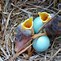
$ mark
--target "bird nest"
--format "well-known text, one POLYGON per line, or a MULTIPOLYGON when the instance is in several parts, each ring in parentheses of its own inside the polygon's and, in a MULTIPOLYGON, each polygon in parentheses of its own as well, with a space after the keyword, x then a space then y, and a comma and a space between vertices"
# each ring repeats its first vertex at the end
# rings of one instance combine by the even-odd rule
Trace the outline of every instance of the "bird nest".
MULTIPOLYGON (((52 37, 49 36, 51 40, 51 45, 47 51, 39 53, 34 50, 32 46, 32 42, 30 43, 27 42, 26 44, 28 44, 26 47, 25 46, 21 46, 26 48, 23 49, 20 51, 16 53, 15 50, 15 30, 18 25, 19 24, 21 23, 26 19, 32 16, 35 18, 38 16, 38 12, 44 12, 53 13, 55 16, 51 19, 53 20, 56 16, 60 16, 61 14, 61 9, 60 11, 61 7, 60 9, 61 5, 60 3, 61 1, 59 0, 60 1, 56 0, 1 0, 0 3, 0 61, 61 61, 61 34, 57 36, 56 34, 54 38, 54 35, 50 36, 52 37)), ((45 25, 49 23, 45 23, 44 25, 40 30, 40 31, 43 30, 45 25)))

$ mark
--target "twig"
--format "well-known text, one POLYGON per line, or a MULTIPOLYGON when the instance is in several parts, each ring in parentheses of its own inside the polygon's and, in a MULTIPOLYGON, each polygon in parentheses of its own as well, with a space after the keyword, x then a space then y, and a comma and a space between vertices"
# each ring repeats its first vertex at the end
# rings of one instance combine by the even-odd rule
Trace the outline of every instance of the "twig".
POLYGON ((15 38, 12 39, 11 36, 12 38, 12 33, 11 32, 12 32, 14 28, 17 24, 16 24, 11 28, 9 35, 10 33, 10 37, 9 37, 11 41, 12 45, 12 55, 14 55, 14 42, 15 38))
POLYGON ((47 61, 46 55, 45 54, 44 61, 47 61))
POLYGON ((1 4, 0 5, 0 11, 2 11, 1 4))
POLYGON ((39 33, 32 36, 33 40, 34 39, 40 36, 46 35, 46 33, 39 33))
MULTIPOLYGON (((10 18, 11 15, 14 9, 11 9, 13 10, 9 13, 6 24, 5 23, 5 28, 4 33, 6 44, 6 49, 10 57, 10 55, 8 47, 8 40, 6 40, 7 36, 6 38, 6 31, 10 18)), ((9 39, 9 38, 8 37, 8 39, 9 39)))
POLYGON ((25 3, 29 0, 25 0, 24 3, 25 3))
POLYGON ((14 9, 12 9, 12 10, 9 14, 7 20, 7 22, 5 24, 4 36, 6 35, 6 30, 9 23, 10 17, 14 9))
POLYGON ((20 10, 21 10, 26 13, 27 13, 29 17, 33 14, 32 13, 23 9, 20 8, 12 3, 11 4, 11 5, 19 9, 20 10))
POLYGON ((54 58, 61 50, 61 48, 59 49, 58 50, 50 59, 50 60, 54 58))
POLYGON ((8 44, 9 39, 9 35, 8 33, 5 37, 6 49, 7 52, 10 57, 10 54, 8 44))
POLYGON ((14 55, 14 39, 13 41, 10 35, 10 39, 12 44, 12 55, 14 55))
POLYGON ((0 44, 0 48, 8 60, 8 56, 2 46, 0 44))
POLYGON ((53 45, 52 43, 51 50, 53 48, 54 44, 57 39, 61 38, 61 36, 58 36, 60 37, 56 37, 53 41, 53 45))
MULTIPOLYGON (((41 6, 34 5, 29 3, 27 3, 27 4, 37 8, 40 8, 44 10, 42 11, 46 10, 50 11, 54 13, 56 12, 52 11, 54 10, 46 9, 48 7, 45 8, 41 6)), ((49 5, 48 9, 49 8, 50 7, 49 5)))
POLYGON ((12 42, 12 55, 14 55, 14 50, 15 46, 14 48, 14 42, 12 42))
POLYGON ((1 58, 0 56, 0 61, 5 61, 1 58))
POLYGON ((4 11, 6 11, 9 1, 10 0, 6 0, 6 5, 5 3, 4 11))
MULTIPOLYGON (((6 30, 9 23, 10 17, 14 9, 11 9, 13 10, 9 13, 6 24, 5 25, 4 35, 6 43, 6 49, 10 57, 9 49, 8 48, 8 40, 6 40, 6 30)), ((8 37, 8 39, 9 39, 9 38, 8 37)))
POLYGON ((3 0, 0 0, 0 13, 2 10, 2 6, 3 8, 2 3, 3 5, 2 1, 3 0))
POLYGON ((10 17, 14 9, 12 9, 12 10, 9 14, 7 20, 5 29, 6 27, 6 30, 10 19, 10 17))
POLYGON ((55 2, 53 1, 50 5, 45 8, 46 9, 50 8, 53 4, 55 2))
POLYGON ((59 11, 59 9, 52 7, 51 8, 57 11, 59 11))
MULTIPOLYGON (((61 38, 61 36, 58 37, 56 37, 53 41, 53 45, 52 43, 51 49, 53 49, 54 44, 55 43, 57 39, 61 38)), ((52 58, 52 54, 53 50, 52 50, 51 54, 51 58, 52 58)))
POLYGON ((54 6, 52 7, 55 7, 56 6, 57 0, 54 0, 54 6))
POLYGON ((33 61, 34 59, 39 57, 39 55, 36 55, 31 57, 30 56, 29 61, 33 61))

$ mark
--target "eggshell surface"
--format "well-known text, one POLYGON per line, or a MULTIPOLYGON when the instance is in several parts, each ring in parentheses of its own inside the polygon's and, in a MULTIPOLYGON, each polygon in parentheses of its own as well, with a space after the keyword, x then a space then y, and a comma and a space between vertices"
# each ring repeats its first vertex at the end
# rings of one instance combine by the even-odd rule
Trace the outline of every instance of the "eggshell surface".
POLYGON ((38 33, 39 29, 43 26, 43 23, 41 19, 39 18, 41 17, 36 17, 38 18, 35 18, 33 23, 34 33, 38 33))
POLYGON ((37 52, 41 52, 45 51, 49 48, 50 44, 50 41, 48 37, 46 36, 43 36, 39 37, 39 38, 34 40, 33 43, 33 47, 37 52))

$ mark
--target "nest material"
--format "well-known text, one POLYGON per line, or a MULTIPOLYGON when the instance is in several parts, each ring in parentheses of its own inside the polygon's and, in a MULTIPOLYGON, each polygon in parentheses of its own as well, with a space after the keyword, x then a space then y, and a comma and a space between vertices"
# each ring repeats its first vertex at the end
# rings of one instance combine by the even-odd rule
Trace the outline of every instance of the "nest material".
POLYGON ((61 51, 60 53, 61 49, 61 36, 55 37, 53 39, 53 35, 51 38, 51 44, 50 48, 46 51, 41 53, 37 53, 37 52, 33 50, 33 47, 32 50, 31 49, 31 45, 33 44, 29 43, 31 44, 18 53, 16 53, 14 49, 15 47, 14 38, 15 40, 15 32, 14 31, 18 24, 22 22, 26 19, 30 17, 31 16, 35 17, 34 18, 38 16, 37 12, 44 11, 55 14, 58 16, 60 16, 58 14, 60 13, 59 8, 59 6, 58 6, 60 2, 61 1, 55 0, 41 0, 43 1, 39 0, 1 0, 0 2, 1 6, 0 4, 1 12, 0 10, 2 17, 0 15, 0 61, 13 61, 13 59, 16 61, 39 61, 37 60, 42 61, 49 61, 47 60, 56 61, 60 61, 61 59, 61 51), (28 48, 28 53, 27 51, 28 48))

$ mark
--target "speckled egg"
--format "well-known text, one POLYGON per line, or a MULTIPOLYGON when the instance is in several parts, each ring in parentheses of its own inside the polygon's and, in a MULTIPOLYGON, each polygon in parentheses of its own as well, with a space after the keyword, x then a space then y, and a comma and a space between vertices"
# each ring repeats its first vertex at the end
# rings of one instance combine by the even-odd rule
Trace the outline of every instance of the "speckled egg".
POLYGON ((36 51, 37 52, 41 52, 45 51, 49 48, 50 44, 50 41, 48 37, 46 36, 42 36, 37 39, 33 40, 33 47, 36 51))
POLYGON ((34 33, 38 33, 39 29, 43 26, 43 23, 41 19, 39 18, 41 17, 36 17, 38 18, 35 18, 33 23, 34 33))

